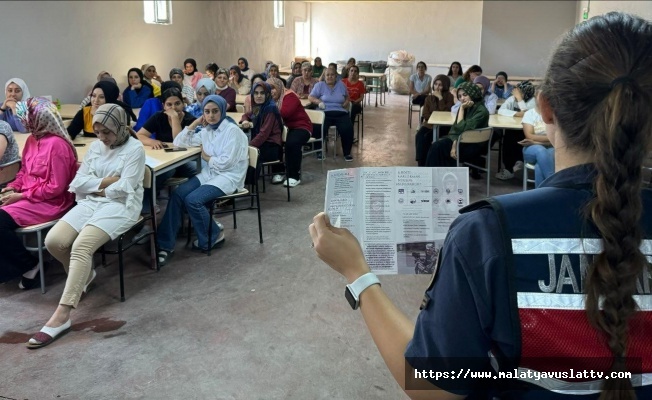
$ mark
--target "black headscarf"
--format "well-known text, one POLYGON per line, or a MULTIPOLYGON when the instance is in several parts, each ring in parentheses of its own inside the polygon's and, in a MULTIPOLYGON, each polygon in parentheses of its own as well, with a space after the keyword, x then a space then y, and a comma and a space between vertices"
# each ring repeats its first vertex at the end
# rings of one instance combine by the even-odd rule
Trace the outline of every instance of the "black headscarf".
POLYGON ((237 74, 238 75, 238 79, 237 82, 239 83, 243 82, 242 81, 245 77, 241 70, 237 65, 234 65, 230 67, 230 70, 234 70, 237 74))
POLYGON ((197 65, 195 60, 191 58, 189 58, 184 61, 184 68, 187 63, 190 63, 193 67, 193 72, 191 73, 185 73, 185 74, 192 77, 197 70, 197 65))
POLYGON ((118 100, 119 95, 120 91, 118 87, 115 83, 104 79, 94 84, 91 94, 96 88, 100 88, 102 90, 105 97, 106 103, 119 105, 121 107, 126 111, 128 117, 135 121, 137 118, 133 112, 132 108, 125 103, 118 100))
POLYGON ((237 60, 240 61, 242 60, 246 66, 240 71, 245 72, 249 70, 248 64, 248 60, 246 58, 242 57, 241 57, 237 60))
POLYGON ((150 89, 153 97, 154 90, 151 84, 145 80, 144 75, 141 69, 136 67, 129 69, 128 73, 128 77, 131 72, 136 72, 138 75, 140 79, 140 83, 144 86, 148 86, 150 89))

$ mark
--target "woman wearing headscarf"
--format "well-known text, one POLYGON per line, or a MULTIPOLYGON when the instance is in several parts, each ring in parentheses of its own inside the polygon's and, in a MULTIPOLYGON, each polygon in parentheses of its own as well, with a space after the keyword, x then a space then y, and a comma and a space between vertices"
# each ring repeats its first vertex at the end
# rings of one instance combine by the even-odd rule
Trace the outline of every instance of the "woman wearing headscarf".
POLYGON ((19 78, 12 78, 5 83, 5 100, 0 107, 0 120, 7 122, 11 127, 13 131, 23 132, 23 133, 27 132, 16 115, 16 104, 24 99, 31 97, 29 90, 25 82, 19 78))
MULTIPOLYGON (((489 91, 490 86, 490 82, 488 78, 484 76, 480 75, 473 79, 472 83, 479 87, 483 94, 483 98, 484 104, 488 111, 490 115, 496 114, 497 103, 499 98, 494 94, 489 91)), ((459 100, 451 109, 452 115, 457 115, 458 110, 461 105, 459 100)))
POLYGON ((284 87, 281 79, 271 78, 268 81, 272 88, 272 97, 276 104, 282 118, 283 123, 288 129, 285 145, 286 177, 285 181, 281 175, 274 175, 272 179, 272 183, 281 183, 285 186, 295 187, 301 183, 300 179, 300 175, 302 159, 302 147, 310 140, 312 129, 312 123, 296 93, 284 87))
POLYGON ((231 118, 226 116, 226 102, 221 96, 211 95, 205 98, 202 104, 204 115, 182 131, 174 140, 175 146, 202 146, 202 168, 200 173, 181 185, 173 192, 157 232, 159 265, 164 266, 173 255, 178 233, 185 209, 199 238, 193 242, 193 248, 204 251, 216 246, 224 241, 224 233, 212 219, 206 206, 207 203, 223 195, 233 193, 243 187, 248 167, 248 152, 247 137, 231 118), (212 224, 213 238, 207 238, 208 224, 212 224))
MULTIPOLYGON (((244 113, 250 113, 252 109, 252 100, 251 96, 246 96, 243 103, 244 113)), ((260 82, 264 82, 268 79, 262 74, 255 74, 251 80, 252 90, 255 85, 255 84, 260 82)))
POLYGON ((11 126, 5 121, 0 121, 0 172, 4 166, 17 160, 20 159, 20 154, 19 147, 15 140, 11 126))
POLYGON ((249 64, 247 59, 241 56, 238 60, 237 66, 239 67, 242 74, 246 76, 250 81, 255 73, 253 69, 249 68, 249 64))
POLYGON ((490 91, 498 96, 498 98, 505 99, 509 98, 512 94, 513 86, 507 82, 508 78, 507 73, 503 71, 501 71, 496 74, 496 79, 492 83, 490 91))
POLYGON ((243 129, 251 129, 251 138, 249 145, 257 148, 261 151, 259 159, 262 163, 279 160, 283 160, 282 136, 283 124, 278 108, 272 98, 271 87, 267 82, 260 82, 255 84, 251 94, 252 102, 252 109, 250 113, 244 113, 240 122, 243 129))
POLYGON ((133 67, 128 72, 128 82, 129 86, 123 91, 123 100, 130 108, 142 108, 146 100, 156 96, 154 94, 154 89, 151 84, 144 79, 143 72, 138 68, 133 67))
POLYGON ((213 80, 209 78, 202 78, 197 85, 195 96, 197 100, 196 102, 190 105, 185 108, 185 112, 191 114, 195 118, 200 118, 203 114, 202 103, 205 98, 210 95, 214 95, 216 90, 216 86, 213 80))
POLYGON ((290 89, 293 81, 294 79, 302 76, 301 69, 301 63, 297 62, 295 62, 292 67, 292 69, 291 76, 287 79, 286 88, 290 89))
MULTIPOLYGON (((315 78, 319 79, 322 75, 325 69, 325 67, 322 62, 322 60, 319 56, 314 59, 314 66, 312 66, 312 77, 315 78)), ((301 63, 297 63, 300 65, 301 65, 301 63)))
POLYGON ((216 89, 215 93, 225 99, 227 103, 227 112, 231 112, 236 110, 236 90, 230 87, 230 80, 229 71, 223 68, 218 69, 218 70, 214 81, 216 85, 216 89))
MULTIPOLYGON (((110 73, 107 71, 101 71, 97 76, 97 82, 102 81, 108 81, 114 83, 117 87, 117 83, 110 73)), ((92 88, 88 95, 80 102, 80 110, 84 107, 90 104, 91 100, 91 98, 92 88)), ((122 97, 119 93, 118 100, 122 101, 122 97)))
POLYGON ((22 155, 22 165, 14 181, 10 182, 0 193, 2 200, 0 208, 0 282, 11 280, 23 274, 19 287, 23 289, 30 289, 38 285, 39 279, 38 259, 25 249, 22 241, 15 233, 16 228, 49 222, 62 216, 74 205, 74 196, 67 189, 77 170, 77 154, 55 105, 44 98, 34 97, 17 104, 17 115, 23 126, 32 134, 27 138, 22 155))
MULTIPOLYGON (((426 98, 421 115, 421 126, 417 132, 415 138, 416 160, 419 166, 425 166, 426 160, 433 138, 433 125, 427 123, 432 113, 436 111, 450 111, 454 103, 454 98, 450 91, 450 79, 445 75, 441 74, 434 77, 431 94, 426 98)), ((442 137, 448 133, 448 127, 439 127, 439 136, 442 137)))
MULTIPOLYGON (((502 157, 504 168, 495 175, 499 180, 508 180, 514 178, 514 171, 522 168, 523 155, 522 150, 522 146, 518 143, 526 138, 522 130, 511 130, 503 136, 503 157, 502 157)), ((535 91, 535 87, 531 82, 526 80, 520 83, 513 89, 512 94, 498 110, 498 114, 506 116, 517 117, 523 117, 526 111, 536 108, 535 91)))
POLYGON ((235 90, 238 94, 245 95, 249 95, 251 88, 251 82, 246 75, 242 73, 239 67, 235 65, 232 65, 229 71, 229 86, 235 90))
MULTIPOLYGON (((269 59, 265 64, 264 71, 262 74, 262 75, 265 79, 263 80, 267 80, 268 77, 270 77, 269 74, 270 67, 275 63, 269 59)), ((250 78, 248 79, 253 80, 253 76, 250 78)))
POLYGON ((70 184, 69 191, 76 195, 77 205, 65 214, 50 231, 45 240, 46 248, 63 266, 68 276, 59 305, 45 326, 28 341, 27 348, 38 348, 47 346, 71 327, 70 312, 77 307, 81 296, 85 292, 97 274, 92 268, 92 256, 103 244, 115 239, 135 224, 139 217, 143 193, 143 180, 145 165, 145 151, 129 126, 126 111, 116 104, 106 104, 99 107, 93 118, 93 126, 99 140, 92 142, 76 175, 70 184))
POLYGON ((150 83, 153 89, 153 94, 155 97, 160 96, 161 92, 161 87, 162 79, 156 70, 155 66, 151 64, 144 64, 140 67, 144 77, 144 81, 150 83))
POLYGON ((199 80, 203 77, 202 73, 197 70, 197 65, 195 59, 189 58, 184 61, 184 75, 183 84, 190 86, 194 90, 199 80))
MULTIPOLYGON (((460 154, 457 154, 457 140, 462 133, 467 130, 484 128, 488 126, 489 118, 489 114, 484 104, 482 90, 474 84, 469 82, 463 82, 458 89, 458 96, 461 101, 461 106, 458 111, 454 124, 451 128, 448 135, 433 143, 428 153, 426 161, 426 166, 433 167, 456 166, 458 157, 461 162, 474 160, 483 154, 486 150, 486 144, 469 144, 465 143, 460 145, 460 154)), ((477 174, 476 169, 471 172, 477 174)))
POLYGON ((126 109, 128 117, 136 121, 136 117, 133 113, 130 107, 118 100, 119 92, 119 88, 113 82, 102 80, 95 84, 91 92, 91 101, 89 105, 79 110, 71 122, 67 129, 69 136, 73 139, 82 131, 84 137, 96 137, 93 127, 93 117, 99 107, 106 103, 113 104, 117 104, 126 109))
POLYGON ((182 87, 182 94, 184 103, 188 105, 194 103, 195 99, 195 91, 193 86, 189 85, 184 82, 184 73, 181 69, 177 68, 172 68, 169 75, 170 80, 179 83, 182 87))
POLYGON ((282 81, 284 86, 286 85, 287 81, 280 76, 279 66, 276 64, 272 64, 268 67, 266 80, 272 78, 276 78, 282 81))

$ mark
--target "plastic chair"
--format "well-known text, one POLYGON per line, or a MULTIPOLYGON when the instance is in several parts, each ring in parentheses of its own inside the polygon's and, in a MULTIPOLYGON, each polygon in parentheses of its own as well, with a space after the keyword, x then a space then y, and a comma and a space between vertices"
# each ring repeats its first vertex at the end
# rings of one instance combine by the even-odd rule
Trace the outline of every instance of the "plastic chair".
POLYGON ((308 115, 310 119, 312 124, 320 125, 321 129, 321 138, 317 138, 311 137, 307 143, 307 145, 312 147, 312 150, 304 151, 302 152, 302 156, 310 155, 311 154, 322 153, 321 162, 322 173, 324 169, 323 163, 324 164, 325 138, 324 129, 325 113, 320 110, 313 110, 307 109, 305 110, 308 115), (321 143, 321 148, 316 150, 314 146, 317 143, 321 143))
POLYGON ((475 168, 486 173, 487 177, 486 190, 486 196, 489 197, 490 189, 490 174, 489 170, 491 166, 490 158, 491 156, 491 140, 493 132, 492 128, 488 127, 486 128, 464 131, 457 140, 456 154, 458 155, 457 160, 457 166, 460 167, 460 144, 470 144, 487 143, 487 152, 485 156, 483 156, 486 160, 485 166, 476 165, 470 162, 463 162, 464 165, 475 168))
POLYGON ((43 295, 45 292, 45 281, 44 268, 43 251, 45 248, 44 240, 45 236, 43 233, 48 230, 58 222, 59 219, 39 224, 28 226, 16 229, 15 233, 23 236, 23 241, 25 248, 29 251, 38 253, 40 277, 41 291, 43 295), (28 246, 26 241, 27 235, 32 233, 36 233, 37 239, 36 247, 28 246))
MULTIPOLYGON (((283 165, 287 175, 287 166, 284 160, 278 160, 262 163, 261 167, 263 172, 259 175, 262 177, 263 187, 262 193, 266 193, 265 182, 265 177, 276 175, 276 173, 271 173, 271 167, 277 165, 283 165), (265 173, 265 168, 267 168, 269 172, 265 173)), ((288 129, 284 125, 282 135, 282 141, 283 147, 287 140, 288 129)), ((290 187, 291 186, 287 185, 287 201, 290 202, 290 187)))
POLYGON ((417 111, 417 105, 416 105, 412 103, 413 97, 411 93, 409 96, 409 104, 408 123, 410 128, 412 128, 412 113, 414 112, 418 112, 419 114, 419 121, 421 114, 421 110, 423 106, 419 105, 417 111))
POLYGON ((0 166, 0 188, 5 187, 9 183, 14 180, 21 167, 21 160, 17 158, 17 160, 0 166))
POLYGON ((528 177, 529 170, 534 171, 535 169, 535 165, 527 162, 524 163, 523 176, 523 191, 527 191, 527 184, 530 183, 535 183, 535 180, 528 177))

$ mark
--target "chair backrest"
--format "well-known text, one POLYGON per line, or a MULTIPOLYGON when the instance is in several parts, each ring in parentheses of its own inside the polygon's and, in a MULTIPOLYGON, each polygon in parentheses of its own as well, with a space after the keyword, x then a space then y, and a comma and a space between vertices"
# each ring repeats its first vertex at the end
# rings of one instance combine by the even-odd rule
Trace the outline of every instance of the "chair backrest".
POLYGON ((152 171, 150 167, 146 165, 144 170, 143 183, 143 187, 146 189, 150 189, 152 186, 152 171))
POLYGON ((251 167, 255 169, 257 166, 259 154, 259 149, 253 146, 248 146, 249 162, 249 167, 251 167))
POLYGON ((282 137, 282 141, 284 144, 287 140, 288 130, 287 126, 283 126, 282 137))
POLYGON ((236 111, 239 113, 244 113, 244 105, 240 104, 236 104, 236 111))
POLYGON ((18 159, 12 162, 0 166, 0 186, 4 185, 14 180, 17 174, 21 167, 21 161, 22 160, 18 159))
POLYGON ((488 142, 491 138, 492 132, 492 128, 488 127, 486 128, 470 130, 465 131, 460 135, 459 140, 460 143, 481 143, 488 142))
POLYGON ((307 109, 305 110, 313 124, 323 125, 325 118, 325 114, 323 111, 319 110, 313 110, 307 109))
POLYGON ((65 119, 67 120, 63 120, 63 124, 66 129, 69 127, 72 121, 71 119, 65 119))

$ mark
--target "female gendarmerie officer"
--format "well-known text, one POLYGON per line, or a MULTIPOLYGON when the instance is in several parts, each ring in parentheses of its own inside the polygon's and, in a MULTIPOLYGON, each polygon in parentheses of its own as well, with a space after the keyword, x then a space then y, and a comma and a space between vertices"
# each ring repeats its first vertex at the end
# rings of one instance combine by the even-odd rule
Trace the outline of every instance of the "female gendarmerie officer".
POLYGON ((317 215, 309 229, 319 257, 347 278, 350 303, 360 308, 371 334, 393 376, 413 399, 499 398, 504 399, 652 399, 652 297, 650 290, 652 275, 646 256, 652 255, 652 192, 642 188, 642 163, 652 145, 652 74, 652 24, 644 19, 621 13, 609 13, 582 23, 567 34, 552 56, 538 101, 544 122, 554 126, 550 135, 556 150, 556 173, 545 181, 540 189, 498 197, 469 207, 452 225, 442 251, 434 278, 426 293, 416 326, 389 300, 368 268, 357 240, 345 229, 333 228, 324 214, 317 215), (518 379, 474 379, 467 372, 498 370, 518 379), (418 379, 431 370, 441 378, 418 379), (543 372, 555 372, 556 380, 536 374, 543 372), (452 379, 451 371, 464 371, 452 379), (633 374, 631 379, 623 378, 625 372, 633 374))

